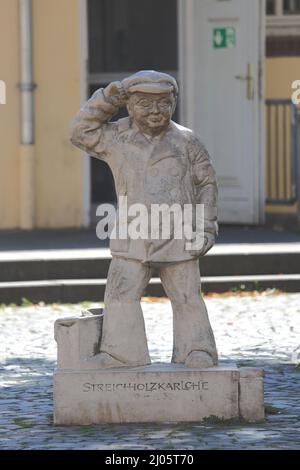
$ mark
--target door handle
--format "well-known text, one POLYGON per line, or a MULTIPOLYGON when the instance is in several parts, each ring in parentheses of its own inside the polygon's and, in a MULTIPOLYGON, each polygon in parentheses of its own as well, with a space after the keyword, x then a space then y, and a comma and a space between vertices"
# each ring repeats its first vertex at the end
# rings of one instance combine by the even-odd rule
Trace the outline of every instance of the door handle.
POLYGON ((254 80, 252 72, 252 67, 250 63, 248 63, 247 66, 247 73, 245 76, 241 75, 236 75, 235 78, 239 80, 243 80, 247 82, 247 99, 249 100, 253 100, 254 98, 254 80))

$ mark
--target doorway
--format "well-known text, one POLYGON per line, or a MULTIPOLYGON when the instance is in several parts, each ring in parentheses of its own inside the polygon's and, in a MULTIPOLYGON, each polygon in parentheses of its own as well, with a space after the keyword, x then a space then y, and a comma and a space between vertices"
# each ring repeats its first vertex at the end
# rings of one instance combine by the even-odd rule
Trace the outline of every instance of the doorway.
MULTIPOLYGON (((169 73, 177 79, 178 69, 177 1, 172 0, 121 0, 87 0, 88 44, 88 96, 92 95, 97 88, 102 87, 115 80, 121 80, 127 76, 139 70, 146 69, 155 69, 169 73)), ((91 224, 94 225, 96 207, 102 203, 116 203, 116 197, 113 178, 109 167, 101 161, 92 157, 91 162, 91 224)), ((113 117, 113 121, 127 115, 126 110, 121 109, 119 114, 113 117)), ((177 120, 178 109, 173 119, 177 120)))

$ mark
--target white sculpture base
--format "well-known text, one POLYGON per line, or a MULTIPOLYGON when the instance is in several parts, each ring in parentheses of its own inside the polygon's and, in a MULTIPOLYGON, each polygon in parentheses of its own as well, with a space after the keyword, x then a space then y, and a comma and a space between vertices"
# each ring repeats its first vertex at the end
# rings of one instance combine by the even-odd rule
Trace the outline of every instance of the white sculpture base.
POLYGON ((188 369, 184 366, 173 364, 153 364, 147 367, 92 370, 57 370, 54 375, 54 425, 79 425, 107 423, 158 422, 197 422, 208 420, 213 421, 235 419, 242 419, 252 422, 260 421, 264 419, 262 370, 253 368, 217 367, 199 370, 195 369, 188 369))
POLYGON ((58 367, 54 374, 54 425, 74 425, 98 423, 165 422, 197 422, 205 420, 216 420, 241 419, 252 422, 264 420, 263 387, 263 370, 256 368, 216 367, 208 369, 192 369, 180 364, 153 364, 144 367, 109 369, 97 369, 89 361, 99 350, 102 332, 103 312, 100 308, 83 312, 81 317, 58 319, 55 324, 55 337, 58 349, 58 367))

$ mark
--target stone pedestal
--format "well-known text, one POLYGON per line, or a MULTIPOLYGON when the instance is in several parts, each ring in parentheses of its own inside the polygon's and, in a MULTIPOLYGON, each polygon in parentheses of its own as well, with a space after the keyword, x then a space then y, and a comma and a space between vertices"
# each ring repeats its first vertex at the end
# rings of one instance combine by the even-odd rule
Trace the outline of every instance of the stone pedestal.
POLYGON ((54 425, 66 425, 108 423, 157 422, 198 422, 208 420, 215 422, 219 420, 242 419, 251 422, 262 421, 264 417, 263 392, 263 370, 255 368, 217 367, 206 369, 190 369, 180 364, 162 364, 156 363, 145 367, 110 369, 97 369, 91 370, 87 359, 97 352, 97 347, 101 333, 102 313, 95 311, 96 315, 90 315, 78 318, 57 320, 55 327, 55 336, 58 343, 58 368, 54 374, 54 425))

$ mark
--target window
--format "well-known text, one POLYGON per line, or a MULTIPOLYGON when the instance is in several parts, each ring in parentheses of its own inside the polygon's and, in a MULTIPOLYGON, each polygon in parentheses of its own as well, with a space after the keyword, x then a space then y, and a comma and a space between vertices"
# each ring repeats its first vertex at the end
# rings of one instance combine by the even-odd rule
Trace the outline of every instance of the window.
MULTIPOLYGON (((98 87, 105 87, 110 81, 121 80, 128 75, 141 69, 155 69, 169 73, 176 78, 178 69, 177 58, 178 53, 177 40, 177 0, 88 0, 88 34, 89 50, 88 91, 90 96, 98 87)), ((91 160, 91 175, 92 223, 94 211, 93 205, 102 202, 116 202, 116 197, 113 179, 110 169, 105 163, 96 159, 91 160)), ((126 115, 126 110, 122 109, 118 115, 113 117, 113 121, 126 115)), ((178 114, 178 107, 173 118, 177 122, 178 114)))
POLYGON ((300 13, 300 0, 284 0, 283 3, 283 13, 286 14, 294 14, 299 15, 300 13))
POLYGON ((142 69, 177 70, 177 19, 176 2, 172 0, 88 0, 90 73, 132 72, 142 69))
MULTIPOLYGON (((266 20, 267 30, 267 36, 275 38, 280 36, 291 37, 295 38, 300 36, 300 0, 267 0, 266 4, 267 22, 266 20)), ((288 50, 288 46, 284 48, 288 50)), ((295 49, 294 45, 291 49, 295 49)), ((298 51, 298 44, 297 47, 298 51)))
POLYGON ((300 15, 300 0, 266 0, 266 13, 268 16, 285 17, 289 15, 300 15))
POLYGON ((267 15, 275 15, 276 11, 275 4, 275 0, 267 0, 266 5, 266 11, 267 15))

